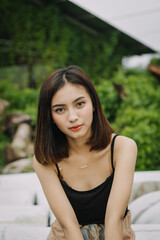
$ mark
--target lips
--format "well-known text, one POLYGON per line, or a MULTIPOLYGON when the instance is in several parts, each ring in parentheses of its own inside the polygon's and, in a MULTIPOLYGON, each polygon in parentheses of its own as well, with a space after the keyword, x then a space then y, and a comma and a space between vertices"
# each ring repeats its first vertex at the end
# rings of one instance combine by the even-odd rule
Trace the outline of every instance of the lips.
POLYGON ((70 130, 75 131, 77 131, 81 129, 82 125, 77 125, 72 127, 71 126, 70 130))

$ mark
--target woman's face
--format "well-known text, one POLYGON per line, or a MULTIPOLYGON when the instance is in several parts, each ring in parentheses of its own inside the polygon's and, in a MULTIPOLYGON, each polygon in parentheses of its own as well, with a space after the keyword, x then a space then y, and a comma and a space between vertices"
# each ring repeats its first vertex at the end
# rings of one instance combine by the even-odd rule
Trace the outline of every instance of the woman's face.
POLYGON ((68 140, 71 139, 81 139, 87 140, 91 133, 91 127, 93 119, 93 107, 91 99, 88 93, 84 87, 80 85, 70 84, 72 83, 67 83, 60 89, 56 92, 51 101, 51 111, 52 117, 54 122, 57 126, 66 136, 68 140))

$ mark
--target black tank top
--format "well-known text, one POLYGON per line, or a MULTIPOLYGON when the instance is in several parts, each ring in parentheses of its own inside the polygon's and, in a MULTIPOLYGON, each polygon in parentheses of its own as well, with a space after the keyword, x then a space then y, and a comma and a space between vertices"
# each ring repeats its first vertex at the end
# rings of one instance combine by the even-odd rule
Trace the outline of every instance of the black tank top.
MULTIPOLYGON (((59 165, 56 165, 58 173, 58 176, 60 180, 62 186, 74 210, 77 218, 80 225, 95 224, 104 224, 105 216, 106 209, 108 200, 112 185, 114 175, 113 154, 114 143, 115 139, 118 135, 114 135, 111 145, 111 162, 113 171, 112 173, 103 183, 92 189, 87 191, 79 191, 72 188, 61 178, 60 172, 58 166, 59 165)), ((124 217, 126 216, 128 210, 127 208, 124 217)))

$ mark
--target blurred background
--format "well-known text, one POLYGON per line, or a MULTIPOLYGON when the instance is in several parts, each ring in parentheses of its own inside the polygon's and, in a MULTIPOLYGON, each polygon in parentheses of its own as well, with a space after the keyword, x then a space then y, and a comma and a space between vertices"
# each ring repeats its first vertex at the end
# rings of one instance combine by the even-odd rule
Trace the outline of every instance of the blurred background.
POLYGON ((106 116, 116 133, 133 138, 138 146, 138 155, 136 171, 160 170, 160 80, 160 47, 157 43, 159 34, 158 28, 152 28, 158 26, 157 17, 152 24, 150 16, 159 16, 160 6, 142 5, 142 13, 138 7, 137 13, 130 5, 130 12, 117 12, 120 6, 114 5, 115 1, 111 1, 113 5, 108 8, 97 8, 102 3, 108 2, 100 0, 97 6, 97 1, 33 0, 1 0, 0 9, 0 125, 0 173, 16 173, 33 171, 32 164, 34 134, 36 119, 39 90, 44 79, 54 70, 71 65, 77 65, 83 68, 91 78, 97 89, 106 116), (146 37, 155 34, 153 39, 146 37), (145 20, 149 18, 149 24, 145 20), (106 9, 109 11, 107 16, 106 9), (115 15, 111 15, 112 11, 115 15))

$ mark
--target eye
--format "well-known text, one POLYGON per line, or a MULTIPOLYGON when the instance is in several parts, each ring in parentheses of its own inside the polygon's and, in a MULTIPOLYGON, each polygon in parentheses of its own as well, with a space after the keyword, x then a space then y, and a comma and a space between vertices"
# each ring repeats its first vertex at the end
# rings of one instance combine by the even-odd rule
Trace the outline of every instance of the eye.
POLYGON ((57 113, 62 113, 66 110, 63 108, 58 108, 54 111, 57 113))
POLYGON ((78 107, 82 107, 85 103, 83 100, 82 102, 78 102, 77 105, 78 107))

